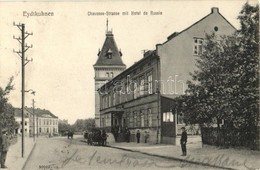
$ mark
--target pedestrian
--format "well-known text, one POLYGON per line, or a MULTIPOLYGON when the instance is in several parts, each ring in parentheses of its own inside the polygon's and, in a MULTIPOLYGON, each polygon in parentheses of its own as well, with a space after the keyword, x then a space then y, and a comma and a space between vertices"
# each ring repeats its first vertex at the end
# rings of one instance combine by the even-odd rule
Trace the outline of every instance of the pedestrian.
POLYGON ((2 132, 2 140, 0 148, 2 149, 0 149, 1 151, 1 168, 7 168, 5 165, 6 158, 9 146, 9 140, 7 136, 7 129, 3 129, 2 132))
POLYGON ((129 144, 130 140, 130 130, 128 128, 126 131, 126 140, 129 144))
POLYGON ((145 143, 147 143, 149 136, 149 132, 145 131, 145 143))
POLYGON ((138 143, 140 143, 140 131, 138 129, 136 134, 137 142, 138 143))
POLYGON ((181 146, 182 150, 182 153, 184 153, 180 156, 186 156, 187 154, 186 148, 187 138, 187 133, 184 126, 183 128, 182 126, 181 131, 182 129, 182 133, 180 141, 181 146))
POLYGON ((107 134, 105 130, 103 130, 102 133, 102 146, 106 145, 107 143, 107 134))

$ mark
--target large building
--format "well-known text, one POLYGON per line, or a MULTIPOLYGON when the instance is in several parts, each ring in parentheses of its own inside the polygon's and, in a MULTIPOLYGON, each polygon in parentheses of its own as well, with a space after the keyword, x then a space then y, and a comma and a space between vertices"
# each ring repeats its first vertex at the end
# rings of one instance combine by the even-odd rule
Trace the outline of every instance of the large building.
POLYGON ((230 35, 236 30, 219 12, 219 8, 212 8, 211 13, 206 16, 189 27, 180 32, 175 32, 169 36, 166 42, 156 45, 156 49, 145 53, 143 58, 101 87, 99 91, 100 101, 101 127, 117 135, 119 139, 123 137, 124 131, 127 127, 131 133, 130 140, 135 141, 136 130, 140 130, 142 143, 147 136, 149 143, 156 143, 177 144, 180 133, 180 128, 184 126, 183 119, 183 115, 172 110, 174 106, 174 98, 179 95, 184 94, 187 87, 186 81, 191 79, 190 72, 194 71, 197 56, 202 52, 202 44, 207 34, 215 33, 217 35, 230 35))
MULTIPOLYGON (((31 137, 33 134, 38 135, 49 135, 58 134, 58 117, 56 116, 48 110, 42 109, 36 108, 38 109, 29 108, 27 107, 23 110, 25 110, 25 134, 30 134, 31 137)), ((18 128, 17 133, 21 133, 21 127, 22 123, 21 116, 21 109, 16 108, 15 111, 15 119, 20 125, 19 130, 18 128)))
POLYGON ((112 80, 113 78, 126 69, 126 65, 123 63, 122 58, 122 53, 118 48, 114 38, 114 36, 112 32, 107 30, 106 33, 106 38, 102 48, 100 52, 100 49, 98 53, 98 58, 96 62, 93 67, 94 67, 95 75, 94 79, 95 81, 95 123, 96 127, 100 127, 100 101, 98 91, 98 89, 108 81, 112 80))

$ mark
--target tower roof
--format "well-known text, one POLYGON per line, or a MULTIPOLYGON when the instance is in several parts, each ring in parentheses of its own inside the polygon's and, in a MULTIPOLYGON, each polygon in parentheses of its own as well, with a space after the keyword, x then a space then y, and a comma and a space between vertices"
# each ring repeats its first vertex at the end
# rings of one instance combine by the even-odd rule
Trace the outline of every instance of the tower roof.
POLYGON ((112 31, 107 31, 106 36, 106 38, 102 48, 101 51, 98 52, 98 58, 94 66, 125 66, 125 65, 122 60, 122 55, 121 51, 119 51, 113 36, 112 31))

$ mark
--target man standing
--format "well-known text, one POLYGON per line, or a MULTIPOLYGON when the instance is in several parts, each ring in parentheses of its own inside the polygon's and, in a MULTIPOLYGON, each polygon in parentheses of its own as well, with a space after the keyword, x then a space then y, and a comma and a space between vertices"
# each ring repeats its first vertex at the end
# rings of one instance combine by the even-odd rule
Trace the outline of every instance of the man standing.
POLYGON ((141 131, 137 130, 136 139, 137 137, 137 143, 140 143, 140 132, 141 131))
POLYGON ((9 143, 7 135, 7 129, 3 129, 2 132, 3 136, 2 134, 2 140, 0 148, 1 146, 1 168, 8 168, 5 166, 5 162, 6 158, 9 145, 9 143))
POLYGON ((187 134, 185 128, 186 127, 183 127, 181 128, 182 132, 180 143, 181 144, 182 152, 183 154, 180 156, 186 156, 187 152, 186 154, 186 148, 187 138, 187 134))
POLYGON ((128 129, 127 128, 125 134, 126 140, 129 144, 130 140, 130 130, 128 129))

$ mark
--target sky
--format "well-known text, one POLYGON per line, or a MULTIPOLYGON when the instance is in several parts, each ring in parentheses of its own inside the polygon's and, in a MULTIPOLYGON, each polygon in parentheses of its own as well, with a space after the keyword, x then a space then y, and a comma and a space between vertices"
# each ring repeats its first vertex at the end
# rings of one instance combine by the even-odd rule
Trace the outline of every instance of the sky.
MULTIPOLYGON (((36 100, 35 107, 49 110, 61 119, 67 119, 71 125, 78 119, 94 118, 95 103, 94 102, 94 71, 93 66, 97 59, 98 48, 101 49, 105 39, 106 21, 108 18, 109 22, 108 28, 113 30, 114 37, 118 47, 123 53, 122 60, 128 67, 143 57, 142 50, 155 50, 155 45, 165 42, 168 36, 175 32, 181 31, 199 20, 210 13, 212 7, 218 7, 221 14, 233 25, 239 29, 239 23, 237 17, 243 5, 247 1, 205 1, 123 1, 89 1, 85 2, 0 2, 0 86, 4 87, 7 83, 10 77, 14 75, 14 89, 9 96, 9 102, 15 107, 21 108, 21 59, 12 49, 19 50, 20 46, 18 41, 13 39, 13 35, 20 36, 21 32, 17 27, 13 26, 13 22, 25 24, 25 28, 27 32, 33 32, 33 35, 28 37, 25 42, 29 45, 33 43, 33 47, 26 52, 26 56, 34 61, 28 63, 25 68, 25 90, 32 89, 37 92, 35 96, 29 93, 25 93, 25 104, 28 108, 32 106, 32 99, 36 100), (24 13, 36 12, 54 12, 53 16, 28 16, 24 13), (121 15, 87 15, 91 12, 117 12, 121 15), (162 15, 150 15, 150 11, 160 12, 162 15), (131 11, 141 12, 141 15, 131 15, 131 11), (122 15, 122 13, 128 11, 129 15, 122 15), (149 15, 142 15, 146 11, 149 15)), ((253 0, 249 2, 254 4, 258 2, 253 0)))

